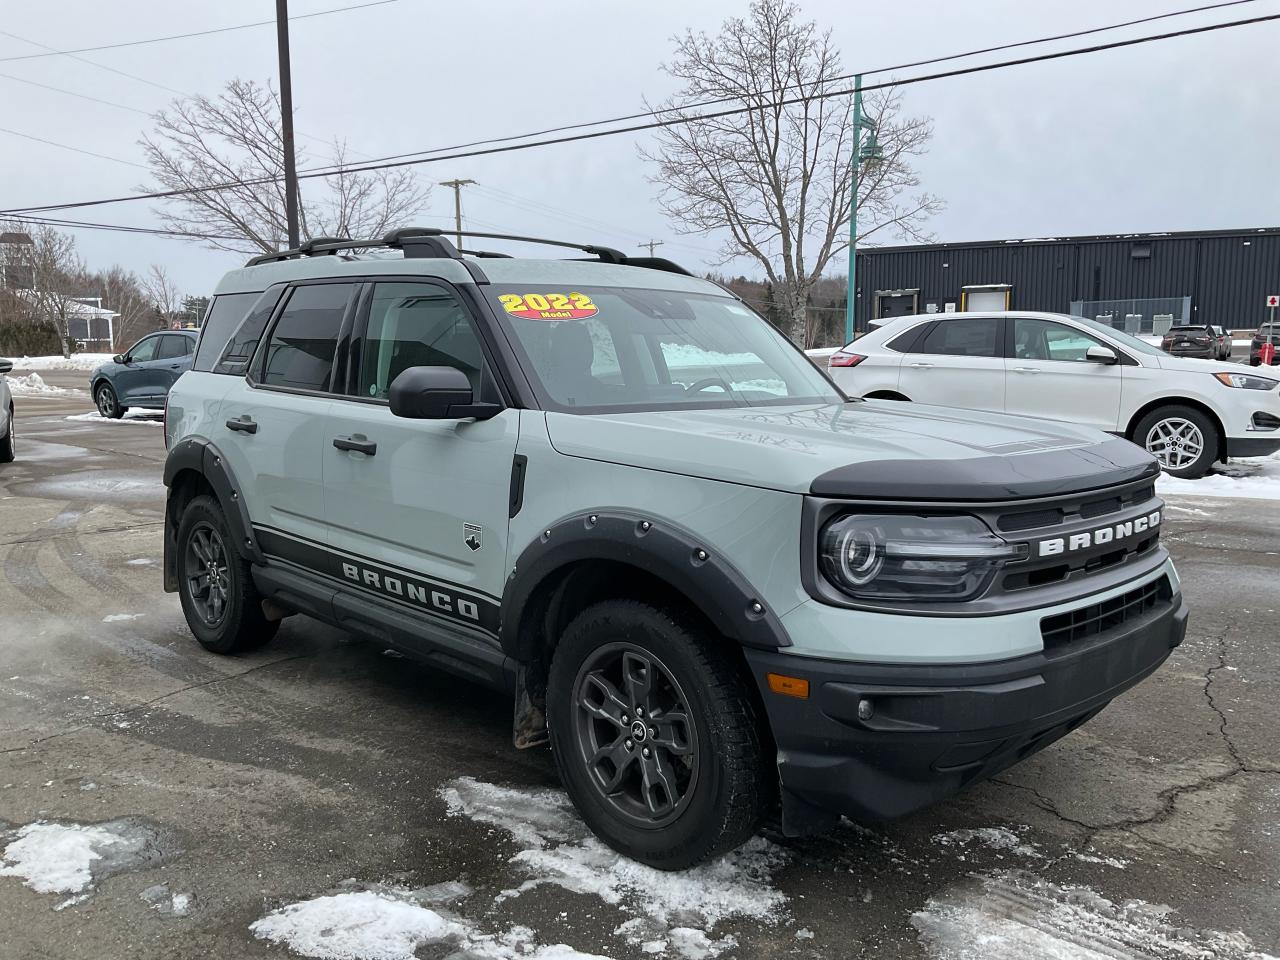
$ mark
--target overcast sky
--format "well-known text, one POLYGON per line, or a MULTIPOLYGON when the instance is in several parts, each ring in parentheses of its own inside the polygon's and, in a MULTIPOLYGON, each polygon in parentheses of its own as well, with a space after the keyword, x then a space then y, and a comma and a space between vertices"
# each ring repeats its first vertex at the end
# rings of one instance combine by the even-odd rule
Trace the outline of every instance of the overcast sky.
MULTIPOLYGON (((935 119, 935 139, 920 167, 924 188, 947 201, 930 228, 943 241, 1276 225, 1280 220, 1280 126, 1275 91, 1280 89, 1280 22, 908 87, 904 108, 935 119)), ((671 36, 687 28, 711 30, 747 6, 730 0, 554 1, 478 4, 399 0, 385 5, 292 24, 294 92, 298 131, 319 140, 345 138, 353 159, 412 151, 632 112, 675 91, 659 68, 672 49, 671 36)), ((608 244, 627 250, 650 238, 666 241, 660 252, 699 270, 714 259, 715 238, 678 236, 660 213, 633 135, 418 167, 424 182, 471 177, 481 185, 464 191, 464 213, 473 226, 608 244)), ((1198 5, 1192 0, 896 0, 803 0, 805 14, 833 30, 847 69, 873 68, 1198 5)), ((162 108, 172 93, 62 56, 1 63, 2 127, 139 164, 146 116, 16 82, 16 76, 149 111, 162 108)), ((156 0, 64 0, 42 4, 7 4, 0 31, 61 50, 265 20, 274 15, 271 0, 226 0, 214 5, 156 0)), ((214 94, 233 76, 264 81, 276 77, 275 30, 262 28, 83 55, 96 62, 184 92, 214 94)), ((149 182, 145 170, 0 133, 0 209, 121 194, 149 182)), ((169 239, 78 230, 79 250, 92 267, 166 265, 185 293, 203 293, 244 258, 169 239)), ((1280 11, 1278 0, 1263 1, 1104 35, 1106 39, 1280 11)), ((61 214, 66 217, 141 225, 157 224, 147 201, 61 214)), ((452 191, 435 187, 424 223, 451 223, 452 191)), ((291 15, 348 6, 354 0, 292 0, 291 15)), ((13 36, 0 35, 0 58, 41 51, 13 36)))

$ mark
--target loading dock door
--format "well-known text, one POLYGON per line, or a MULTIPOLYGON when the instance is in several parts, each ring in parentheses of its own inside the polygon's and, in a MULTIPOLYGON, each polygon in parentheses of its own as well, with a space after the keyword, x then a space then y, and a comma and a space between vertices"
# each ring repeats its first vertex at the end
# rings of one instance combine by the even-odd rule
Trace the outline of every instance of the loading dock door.
POLYGON ((967 286, 962 288, 960 309, 965 312, 988 311, 1004 311, 1010 309, 1011 295, 1011 287, 1005 284, 995 285, 967 286))
POLYGON ((919 289, 910 290, 876 291, 874 315, 875 319, 884 319, 917 314, 918 310, 919 289))

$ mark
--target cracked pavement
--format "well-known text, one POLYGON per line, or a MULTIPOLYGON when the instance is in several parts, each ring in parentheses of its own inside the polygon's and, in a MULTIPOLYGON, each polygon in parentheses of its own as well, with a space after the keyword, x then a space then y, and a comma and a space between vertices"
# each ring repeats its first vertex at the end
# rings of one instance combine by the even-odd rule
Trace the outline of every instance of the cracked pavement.
MULTIPOLYGON (((321 894, 346 878, 431 884, 461 879, 475 888, 506 889, 522 879, 484 826, 446 817, 436 788, 456 776, 538 788, 557 785, 549 754, 510 748, 510 704, 496 695, 299 616, 289 619, 265 650, 230 660, 207 654, 189 637, 175 598, 160 590, 163 446, 160 427, 63 420, 87 408, 87 400, 19 400, 19 461, 0 467, 0 828, 41 820, 90 823, 140 817, 175 838, 173 856, 103 878, 85 901, 55 912, 56 899, 0 876, 0 958, 287 957, 287 948, 253 939, 247 926, 276 905, 321 894), (180 919, 154 911, 141 894, 159 884, 195 894, 196 909, 180 919)), ((1259 951, 1280 951, 1280 504, 1183 497, 1167 516, 1166 532, 1192 612, 1188 639, 1155 675, 1070 736, 955 799, 902 822, 782 843, 790 859, 773 880, 788 899, 787 918, 773 927, 737 919, 716 930, 739 938, 734 957, 932 957, 910 920, 915 910, 973 875, 1018 867, 1061 887, 1083 886, 1113 900, 1167 905, 1186 928, 1244 933, 1259 951), (939 834, 988 826, 1011 829, 1026 849, 938 842, 939 834)), ((639 948, 613 935, 621 916, 597 899, 549 885, 504 907, 543 939, 618 958, 640 957, 639 948)), ((81 374, 48 375, 55 385, 83 386, 81 374)))

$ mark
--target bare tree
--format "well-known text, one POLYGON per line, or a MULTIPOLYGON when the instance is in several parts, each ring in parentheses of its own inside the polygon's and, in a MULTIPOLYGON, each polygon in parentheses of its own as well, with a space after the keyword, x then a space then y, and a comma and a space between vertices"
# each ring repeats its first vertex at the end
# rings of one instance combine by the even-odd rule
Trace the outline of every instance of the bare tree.
POLYGON ((144 294, 150 308, 158 316, 161 326, 169 327, 178 311, 181 294, 176 285, 162 265, 152 264, 147 274, 141 282, 144 294))
POLYGON ((74 238, 46 226, 33 229, 27 228, 33 242, 30 248, 33 283, 33 289, 20 291, 18 296, 30 305, 30 320, 51 322, 56 330, 64 357, 69 357, 71 347, 69 320, 82 312, 83 305, 80 301, 86 294, 88 279, 85 265, 76 251, 74 238))
MULTIPOLYGON (((751 107, 747 113, 668 126, 657 134, 657 148, 640 152, 658 166, 652 181, 660 186, 659 203, 683 234, 726 231, 722 265, 744 255, 762 266, 793 336, 809 340, 805 308, 809 292, 835 257, 847 249, 854 132, 849 97, 823 97, 848 84, 830 34, 801 19, 800 9, 788 0, 753 0, 748 17, 727 19, 716 37, 689 31, 677 38, 674 59, 664 68, 683 88, 661 106, 667 111, 684 102, 726 98, 716 109, 751 107)), ((873 90, 865 101, 884 159, 861 172, 857 196, 859 240, 887 230, 909 239, 924 239, 923 223, 942 203, 927 193, 908 194, 920 185, 910 160, 925 151, 933 131, 929 118, 903 118, 898 94, 873 90)), ((691 118, 698 113, 675 110, 674 115, 691 118)))
MULTIPOLYGON (((141 141, 149 165, 161 190, 195 191, 166 199, 158 214, 170 228, 188 232, 211 248, 261 254, 279 249, 287 236, 280 101, 273 87, 235 79, 214 100, 201 96, 173 101, 169 109, 154 115, 155 129, 141 141), (227 189, 207 190, 216 184, 234 184, 227 189)), ((353 237, 375 236, 422 211, 429 195, 410 170, 401 168, 303 180, 300 184, 299 226, 303 239, 315 236, 353 237)), ((345 144, 336 140, 326 165, 345 165, 345 144)), ((298 167, 308 164, 305 151, 298 150, 298 167)))

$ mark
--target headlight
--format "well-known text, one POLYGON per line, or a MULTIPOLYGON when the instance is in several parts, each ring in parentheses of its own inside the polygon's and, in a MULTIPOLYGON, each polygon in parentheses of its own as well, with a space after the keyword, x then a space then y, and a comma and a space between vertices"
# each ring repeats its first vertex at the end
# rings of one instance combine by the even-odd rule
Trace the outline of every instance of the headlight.
POLYGON ((1011 544, 993 534, 980 520, 969 516, 937 516, 853 514, 839 517, 825 527, 819 541, 819 564, 826 579, 841 592, 856 599, 884 601, 963 601, 981 594, 1002 563, 1027 557, 1027 544, 1011 544))
POLYGON ((1270 390, 1276 387, 1280 381, 1273 379, 1241 373, 1221 372, 1213 375, 1217 380, 1226 386, 1231 387, 1254 390, 1270 390))

